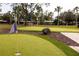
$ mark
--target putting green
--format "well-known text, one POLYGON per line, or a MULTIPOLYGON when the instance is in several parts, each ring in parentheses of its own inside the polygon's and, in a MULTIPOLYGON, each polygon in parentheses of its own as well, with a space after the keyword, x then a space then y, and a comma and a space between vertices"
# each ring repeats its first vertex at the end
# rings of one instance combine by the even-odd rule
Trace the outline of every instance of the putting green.
POLYGON ((66 54, 53 44, 50 42, 46 40, 39 37, 33 35, 23 34, 0 34, 0 55, 15 55, 17 51, 21 52, 21 55, 31 56, 29 55, 34 56, 34 55, 37 56, 35 55, 42 56, 42 55, 44 56, 48 55, 46 56, 50 55, 50 56, 54 55, 58 56, 57 55, 59 56, 60 54, 61 56, 66 55, 66 54))

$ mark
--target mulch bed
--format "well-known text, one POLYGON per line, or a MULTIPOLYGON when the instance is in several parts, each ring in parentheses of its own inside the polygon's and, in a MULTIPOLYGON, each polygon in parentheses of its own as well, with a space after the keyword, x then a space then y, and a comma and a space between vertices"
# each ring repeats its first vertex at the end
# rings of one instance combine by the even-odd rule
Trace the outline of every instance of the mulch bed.
POLYGON ((58 40, 59 41, 63 42, 68 45, 71 46, 79 46, 79 44, 71 39, 58 32, 52 32, 49 36, 52 38, 54 38, 58 40))
MULTIPOLYGON (((53 32, 48 35, 48 36, 52 38, 56 38, 55 39, 64 43, 70 46, 79 46, 79 44, 71 39, 58 32, 53 32)), ((41 32, 37 32, 29 31, 19 31, 21 30, 17 31, 22 34, 27 34, 25 33, 29 34, 40 35, 42 35, 41 32)), ((2 30, 0 33, 1 34, 8 34, 9 32, 9 30, 2 30)))
POLYGON ((0 34, 8 34, 9 33, 9 29, 5 30, 5 29, 1 30, 0 29, 0 34))

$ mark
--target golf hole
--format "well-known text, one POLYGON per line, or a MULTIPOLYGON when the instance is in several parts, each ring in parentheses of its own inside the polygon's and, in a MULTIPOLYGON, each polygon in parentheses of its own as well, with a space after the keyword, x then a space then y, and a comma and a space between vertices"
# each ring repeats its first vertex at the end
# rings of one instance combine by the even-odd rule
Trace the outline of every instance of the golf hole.
POLYGON ((15 56, 16 55, 17 56, 21 56, 21 52, 16 52, 15 56))

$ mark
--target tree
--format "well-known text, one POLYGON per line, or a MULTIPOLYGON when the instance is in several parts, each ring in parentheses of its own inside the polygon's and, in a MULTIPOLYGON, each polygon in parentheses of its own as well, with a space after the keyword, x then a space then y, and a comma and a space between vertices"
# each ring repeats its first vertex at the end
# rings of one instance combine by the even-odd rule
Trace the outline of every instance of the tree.
POLYGON ((9 23, 11 24, 13 19, 12 16, 11 11, 9 11, 6 13, 9 18, 9 23))
POLYGON ((19 14, 20 16, 19 11, 19 5, 17 3, 13 3, 11 6, 13 7, 13 18, 15 19, 16 18, 15 22, 16 20, 16 24, 19 20, 19 14))
POLYGON ((66 11, 60 14, 59 18, 67 25, 69 24, 73 24, 73 23, 75 20, 75 16, 71 10, 67 10, 69 11, 66 11))
POLYGON ((8 22, 6 23, 10 23, 10 18, 8 13, 5 13, 2 17, 3 20, 6 21, 8 22))
POLYGON ((78 18, 78 14, 79 8, 78 6, 76 6, 73 11, 75 12, 75 16, 76 22, 76 27, 78 24, 78 20, 77 22, 78 18))
POLYGON ((48 14, 49 20, 52 20, 53 12, 49 12, 48 14))
POLYGON ((17 21, 19 21, 20 20, 20 18, 23 18, 25 22, 25 26, 27 21, 33 21, 33 20, 37 20, 37 25, 39 24, 40 19, 43 19, 44 18, 43 9, 42 9, 42 5, 45 5, 48 6, 49 4, 43 4, 43 3, 13 3, 12 7, 13 6, 13 13, 16 15, 18 20, 17 21), (35 17, 36 16, 36 17, 35 17), (34 19, 33 18, 34 18, 34 19), (36 19, 35 19, 36 18, 36 19))
POLYGON ((40 18, 43 12, 41 5, 42 4, 37 4, 36 7, 36 12, 35 13, 36 17, 37 25, 39 24, 39 16, 40 18))
POLYGON ((28 9, 28 3, 21 3, 21 15, 25 22, 24 25, 25 23, 25 27, 26 26, 29 15, 28 11, 27 7, 28 9))
POLYGON ((14 3, 12 4, 13 8, 13 13, 16 15, 18 23, 21 21, 22 18, 25 22, 25 26, 26 24, 26 23, 28 16, 28 10, 27 9, 28 3, 14 3))
POLYGON ((58 5, 56 9, 55 7, 55 11, 58 12, 58 18, 57 16, 58 20, 58 26, 59 24, 59 18, 60 12, 62 8, 59 6, 58 5))

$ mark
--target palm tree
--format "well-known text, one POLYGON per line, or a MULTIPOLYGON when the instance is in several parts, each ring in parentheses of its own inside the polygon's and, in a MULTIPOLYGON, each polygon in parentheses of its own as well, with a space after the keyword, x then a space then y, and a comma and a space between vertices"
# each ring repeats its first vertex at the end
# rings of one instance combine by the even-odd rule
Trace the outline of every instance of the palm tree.
POLYGON ((77 18, 78 20, 78 15, 79 7, 77 5, 74 9, 74 10, 76 17, 75 16, 76 22, 76 27, 78 25, 77 18))
POLYGON ((59 18, 60 12, 62 8, 59 6, 58 5, 56 9, 55 7, 55 11, 58 12, 58 26, 59 24, 59 18))

